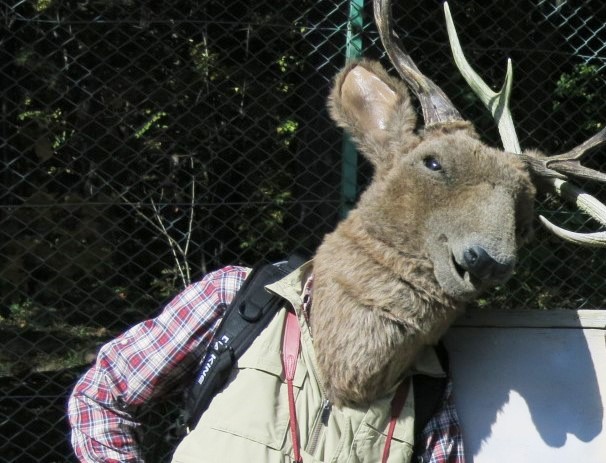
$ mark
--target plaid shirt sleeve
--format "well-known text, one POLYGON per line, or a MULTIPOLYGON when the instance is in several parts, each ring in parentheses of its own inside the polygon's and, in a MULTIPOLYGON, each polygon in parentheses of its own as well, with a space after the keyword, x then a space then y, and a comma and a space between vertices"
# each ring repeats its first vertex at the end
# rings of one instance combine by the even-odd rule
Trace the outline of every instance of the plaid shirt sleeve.
POLYGON ((422 455, 420 461, 423 463, 465 463, 462 435, 454 403, 452 391, 452 383, 449 379, 445 392, 441 409, 432 417, 425 427, 423 434, 423 438, 426 443, 425 450, 422 455))
POLYGON ((140 424, 133 416, 138 406, 169 391, 182 387, 183 378, 192 372, 212 338, 224 311, 225 305, 229 303, 247 276, 249 270, 241 267, 227 267, 207 275, 199 282, 190 286, 169 303, 158 317, 139 323, 117 338, 104 345, 100 350, 95 364, 77 383, 68 401, 68 417, 72 428, 71 439, 76 455, 81 462, 143 462, 142 457, 137 445, 136 432, 140 424))

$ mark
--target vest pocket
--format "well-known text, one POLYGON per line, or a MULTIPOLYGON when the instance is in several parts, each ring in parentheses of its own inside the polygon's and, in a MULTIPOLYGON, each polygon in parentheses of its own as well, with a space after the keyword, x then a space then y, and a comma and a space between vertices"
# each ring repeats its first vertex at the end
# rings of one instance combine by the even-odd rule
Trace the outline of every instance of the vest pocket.
MULTIPOLYGON (((387 436, 385 430, 378 430, 368 424, 364 424, 365 430, 360 439, 356 439, 355 452, 355 458, 353 455, 349 462, 380 462, 384 451, 387 436)), ((407 423, 397 423, 391 443, 388 463, 398 463, 410 461, 413 451, 413 438, 407 423)))

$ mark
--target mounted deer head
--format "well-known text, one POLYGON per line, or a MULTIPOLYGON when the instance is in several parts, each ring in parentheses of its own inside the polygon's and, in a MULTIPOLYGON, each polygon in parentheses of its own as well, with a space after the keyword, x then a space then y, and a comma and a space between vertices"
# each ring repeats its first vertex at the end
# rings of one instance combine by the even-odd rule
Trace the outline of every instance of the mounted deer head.
MULTIPOLYGON (((336 78, 328 103, 333 120, 351 134, 359 149, 375 167, 375 177, 349 216, 324 240, 314 260, 314 296, 310 321, 320 371, 329 398, 338 404, 369 402, 387 392, 410 366, 422 346, 436 342, 468 301, 490 287, 506 281, 513 272, 518 247, 531 236, 535 183, 542 179, 556 186, 566 184, 567 175, 579 175, 603 181, 606 176, 577 165, 583 153, 604 141, 606 130, 566 155, 548 159, 537 152, 520 153, 507 107, 512 72, 500 94, 484 92, 482 98, 498 120, 507 153, 484 145, 469 122, 465 121, 439 87, 421 73, 402 46, 392 27, 389 1, 374 0, 375 18, 386 51, 404 82, 389 75, 378 63, 364 60, 347 65, 336 78), (422 109, 425 124, 424 131, 415 132, 416 118, 407 87, 414 93, 422 109)), ((583 241, 604 244, 606 238, 596 234, 583 241)), ((578 235, 558 229, 559 234, 578 240, 578 235)), ((462 54, 454 43, 456 61, 461 62, 462 54)), ((467 76, 475 74, 468 66, 463 72, 467 76)), ((572 193, 580 202, 584 194, 572 193)))

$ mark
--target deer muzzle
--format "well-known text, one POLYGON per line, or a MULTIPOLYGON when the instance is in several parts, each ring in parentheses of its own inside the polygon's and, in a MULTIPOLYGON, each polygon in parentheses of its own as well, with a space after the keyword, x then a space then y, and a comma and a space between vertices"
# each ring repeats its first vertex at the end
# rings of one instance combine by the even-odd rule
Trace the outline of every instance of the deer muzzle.
POLYGON ((486 290, 507 281, 513 273, 517 258, 516 213, 516 200, 505 187, 480 184, 472 188, 457 199, 460 205, 437 209, 430 217, 426 225, 426 245, 428 254, 433 264, 435 277, 445 293, 459 300, 469 300, 486 290))

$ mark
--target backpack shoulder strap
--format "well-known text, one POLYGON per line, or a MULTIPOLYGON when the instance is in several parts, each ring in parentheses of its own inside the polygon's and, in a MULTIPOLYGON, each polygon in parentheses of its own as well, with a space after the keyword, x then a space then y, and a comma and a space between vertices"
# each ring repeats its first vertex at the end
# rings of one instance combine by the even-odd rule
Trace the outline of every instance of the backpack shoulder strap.
POLYGON ((285 262, 255 266, 229 305, 202 362, 197 371, 194 383, 184 392, 184 409, 181 420, 186 430, 194 427, 214 396, 225 384, 236 362, 273 318, 283 304, 282 298, 265 290, 265 286, 279 280, 295 269, 302 263, 303 259, 295 255, 285 262))

